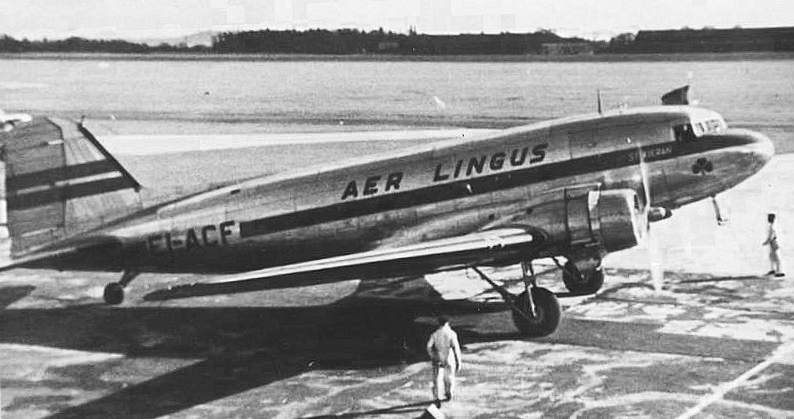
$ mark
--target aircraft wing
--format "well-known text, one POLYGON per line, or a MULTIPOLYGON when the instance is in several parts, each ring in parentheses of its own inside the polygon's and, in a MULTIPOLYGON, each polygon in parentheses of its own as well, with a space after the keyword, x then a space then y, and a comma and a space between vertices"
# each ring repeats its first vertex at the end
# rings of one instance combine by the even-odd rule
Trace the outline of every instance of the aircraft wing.
POLYGON ((226 283, 302 274, 317 273, 331 274, 332 272, 353 269, 360 272, 386 269, 390 266, 399 265, 406 267, 414 266, 417 272, 428 272, 463 268, 464 267, 496 262, 511 251, 527 251, 535 239, 534 235, 521 228, 502 228, 443 239, 434 240, 400 247, 386 248, 271 268, 267 268, 228 276, 217 277, 209 282, 213 284, 226 283))
POLYGON ((256 289, 255 283, 262 282, 262 287, 266 289, 268 280, 288 280, 280 286, 290 283, 290 279, 300 275, 300 280, 294 279, 292 286, 322 282, 316 279, 321 275, 331 281, 341 278, 382 278, 399 268, 400 273, 424 273, 463 268, 476 265, 495 264, 519 254, 525 255, 532 252, 539 237, 523 228, 501 228, 397 247, 380 248, 369 251, 276 267, 262 269, 236 274, 216 277, 192 286, 215 286, 246 283, 256 289))

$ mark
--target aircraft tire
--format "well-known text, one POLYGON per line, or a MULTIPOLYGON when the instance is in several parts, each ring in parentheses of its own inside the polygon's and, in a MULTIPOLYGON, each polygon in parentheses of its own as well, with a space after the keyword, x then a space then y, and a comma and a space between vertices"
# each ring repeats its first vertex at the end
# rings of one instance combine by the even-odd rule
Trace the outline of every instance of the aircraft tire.
POLYGON ((595 294, 603 285, 605 277, 603 267, 600 265, 594 269, 586 271, 583 275, 573 263, 569 261, 566 263, 562 272, 562 278, 566 287, 572 294, 579 295, 586 295, 595 294))
POLYGON ((117 305, 121 303, 124 299, 124 287, 120 284, 115 282, 107 284, 104 290, 103 297, 106 304, 111 305, 117 305))
MULTIPOLYGON (((536 314, 533 316, 528 314, 529 320, 514 312, 512 313, 514 322, 517 328, 522 335, 529 337, 543 337, 554 333, 559 325, 561 318, 561 309, 558 301, 554 293, 544 288, 535 288, 532 292, 536 314)), ((529 301, 527 292, 525 291, 516 298, 515 304, 525 312, 529 312, 529 301)))

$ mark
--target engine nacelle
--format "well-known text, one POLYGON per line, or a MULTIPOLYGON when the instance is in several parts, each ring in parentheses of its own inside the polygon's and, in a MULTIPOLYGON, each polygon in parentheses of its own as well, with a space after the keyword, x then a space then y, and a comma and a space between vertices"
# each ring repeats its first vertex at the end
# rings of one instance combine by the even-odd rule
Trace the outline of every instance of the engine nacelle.
POLYGON ((630 189, 601 191, 593 190, 566 190, 558 192, 559 196, 545 199, 543 203, 534 206, 524 215, 515 217, 510 220, 511 224, 519 223, 541 231, 544 237, 544 244, 540 257, 563 254, 570 255, 580 252, 590 254, 617 251, 633 247, 640 243, 647 228, 647 217, 640 208, 640 202, 636 192, 630 189))
POLYGON ((640 209, 639 198, 634 190, 613 190, 600 192, 592 192, 588 194, 599 194, 598 203, 594 206, 595 211, 591 210, 591 220, 598 220, 597 227, 592 229, 600 233, 602 245, 607 252, 612 252, 634 247, 640 243, 647 229, 647 215, 640 209))

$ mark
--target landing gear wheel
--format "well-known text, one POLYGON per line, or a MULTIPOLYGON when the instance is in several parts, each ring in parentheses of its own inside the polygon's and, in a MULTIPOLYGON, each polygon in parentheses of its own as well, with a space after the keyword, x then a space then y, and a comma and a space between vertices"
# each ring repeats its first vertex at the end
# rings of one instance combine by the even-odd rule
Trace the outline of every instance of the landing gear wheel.
POLYGON ((528 292, 524 291, 515 300, 515 304, 527 317, 515 312, 512 313, 514 322, 521 334, 530 337, 540 337, 547 336, 553 333, 559 325, 561 318, 561 310, 556 296, 550 290, 543 288, 533 288, 532 293, 535 312, 533 316, 530 308, 528 292))
POLYGON ((604 273, 603 268, 600 264, 595 268, 582 273, 579 270, 572 262, 567 261, 562 270, 563 281, 566 287, 572 294, 581 295, 587 295, 594 294, 603 286, 604 280, 604 273))
POLYGON ((124 297, 124 288, 121 284, 113 282, 115 283, 109 283, 105 288, 103 297, 106 304, 111 305, 118 305, 123 301, 124 297))

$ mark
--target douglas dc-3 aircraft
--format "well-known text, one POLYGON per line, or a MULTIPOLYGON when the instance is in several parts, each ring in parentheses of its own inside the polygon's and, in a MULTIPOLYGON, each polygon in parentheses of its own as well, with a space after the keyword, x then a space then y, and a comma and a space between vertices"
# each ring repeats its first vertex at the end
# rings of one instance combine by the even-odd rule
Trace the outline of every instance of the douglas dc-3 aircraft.
POLYGON ((275 281, 290 285, 426 273, 471 267, 500 292, 511 309, 517 329, 526 336, 545 336, 555 331, 561 319, 560 307, 554 293, 536 285, 531 263, 534 259, 562 256, 567 260, 561 272, 565 286, 573 293, 595 293, 605 281, 601 261, 606 254, 638 245, 650 223, 668 217, 675 208, 713 196, 736 185, 762 168, 775 152, 771 140, 756 132, 728 128, 717 112, 689 106, 675 105, 619 110, 536 123, 473 138, 446 140, 386 154, 247 180, 152 207, 141 208, 138 184, 82 124, 41 117, 19 123, 13 131, 0 135, 6 167, 7 212, 12 258, 2 269, 20 267, 68 270, 112 270, 123 272, 120 281, 106 286, 104 298, 109 305, 122 303, 125 286, 140 272, 199 272, 220 274, 201 286, 234 285, 244 287, 275 281), (525 291, 516 297, 491 281, 478 267, 517 264, 523 264, 525 291))

